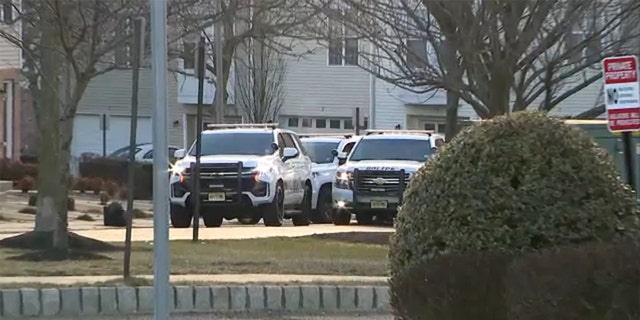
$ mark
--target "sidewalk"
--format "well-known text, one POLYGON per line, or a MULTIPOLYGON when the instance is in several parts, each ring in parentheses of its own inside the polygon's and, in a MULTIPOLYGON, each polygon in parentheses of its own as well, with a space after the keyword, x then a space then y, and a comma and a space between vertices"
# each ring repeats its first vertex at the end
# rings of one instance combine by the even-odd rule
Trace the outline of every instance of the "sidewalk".
MULTIPOLYGON (((170 282, 213 283, 245 284, 250 283, 276 283, 280 284, 292 282, 297 283, 339 283, 343 284, 351 282, 356 283, 367 283, 378 284, 387 282, 388 277, 350 276, 320 275, 296 275, 274 274, 191 274, 187 275, 170 275, 170 282)), ((113 276, 63 276, 59 277, 55 276, 35 277, 0 277, 0 284, 23 284, 34 283, 64 285, 85 284, 90 284, 121 280, 123 276, 115 275, 113 276)), ((153 279, 153 275, 132 275, 136 278, 153 279)))

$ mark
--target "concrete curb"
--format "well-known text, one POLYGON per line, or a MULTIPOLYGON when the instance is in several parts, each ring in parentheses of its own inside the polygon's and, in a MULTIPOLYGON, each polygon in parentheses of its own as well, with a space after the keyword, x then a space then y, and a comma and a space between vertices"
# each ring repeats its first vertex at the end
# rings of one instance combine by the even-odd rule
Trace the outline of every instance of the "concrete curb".
MULTIPOLYGON (((190 312, 235 311, 242 312, 283 311, 390 311, 388 286, 319 286, 315 285, 289 286, 249 285, 251 286, 172 286, 170 294, 172 310, 176 313, 190 312)), ((34 317, 116 315, 148 314, 153 312, 154 298, 153 287, 97 287, 33 289, 29 288, 0 290, 0 318, 13 318, 34 317)))

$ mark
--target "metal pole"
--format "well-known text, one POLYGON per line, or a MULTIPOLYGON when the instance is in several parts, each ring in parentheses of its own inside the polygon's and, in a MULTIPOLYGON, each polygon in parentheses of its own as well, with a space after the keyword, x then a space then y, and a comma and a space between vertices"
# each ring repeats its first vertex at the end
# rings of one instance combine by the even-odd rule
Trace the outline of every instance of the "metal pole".
POLYGON ((360 133, 360 109, 361 108, 357 107, 355 109, 355 135, 359 135, 360 133))
MULTIPOLYGON (((365 129, 376 129, 376 116, 375 118, 376 112, 376 76, 373 72, 373 68, 375 68, 375 63, 371 63, 373 64, 371 72, 370 71, 369 96, 370 101, 369 108, 369 128, 365 129)), ((374 45, 373 42, 370 46, 371 52, 368 54, 373 55, 374 51, 374 45)), ((376 59, 372 57, 371 59, 376 59)))
POLYGON ((633 157, 633 149, 631 136, 631 132, 627 131, 622 133, 623 137, 624 149, 624 158, 627 177, 627 182, 634 191, 636 190, 636 183, 634 170, 633 157))
POLYGON ((196 143, 196 162, 191 176, 193 180, 194 194, 194 201, 195 207, 193 219, 193 232, 192 241, 198 241, 199 235, 199 226, 201 205, 200 194, 201 187, 200 182, 201 147, 202 128, 203 118, 203 97, 205 69, 205 37, 201 35, 197 51, 197 66, 198 86, 197 105, 196 126, 197 130, 196 143))
POLYGON ((223 44, 222 33, 223 23, 222 0, 218 0, 217 3, 218 20, 214 27, 214 40, 216 80, 216 97, 215 106, 216 111, 215 113, 216 117, 215 121, 219 124, 224 122, 224 102, 226 90, 223 86, 224 70, 223 57, 223 44))
POLYGON ((106 114, 102 114, 101 120, 102 134, 102 149, 103 157, 105 157, 107 156, 106 152, 107 132, 107 116, 106 114))
POLYGON ((169 256, 169 203, 168 164, 169 164, 167 135, 168 127, 167 80, 168 59, 167 54, 167 0, 150 0, 151 12, 151 30, 153 85, 153 148, 154 152, 153 163, 154 178, 153 183, 154 240, 154 259, 153 263, 154 269, 154 320, 170 320, 170 313, 169 276, 170 261, 169 256))
POLYGON ((134 177, 135 173, 135 151, 137 138, 138 105, 139 83, 139 72, 141 55, 143 40, 145 19, 141 17, 133 20, 134 39, 132 47, 132 56, 131 60, 132 74, 132 85, 131 108, 129 158, 128 169, 127 198, 126 225, 123 276, 126 279, 130 277, 131 241, 132 233, 132 223, 134 196, 135 181, 134 177))

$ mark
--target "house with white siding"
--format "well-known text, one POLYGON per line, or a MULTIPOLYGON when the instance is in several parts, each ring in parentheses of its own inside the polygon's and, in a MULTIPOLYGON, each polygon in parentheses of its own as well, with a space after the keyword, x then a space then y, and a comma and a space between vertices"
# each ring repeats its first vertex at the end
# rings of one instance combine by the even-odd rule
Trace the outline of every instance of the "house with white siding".
MULTIPOLYGON (((22 102, 22 93, 20 81, 22 66, 22 52, 21 48, 13 44, 3 37, 0 37, 0 78, 2 82, 0 89, 0 97, 2 101, 0 103, 0 158, 17 158, 20 156, 21 144, 21 128, 22 102)), ((21 6, 21 0, 0 0, 0 27, 3 32, 19 40, 22 35, 22 26, 20 20, 16 19, 21 6)))

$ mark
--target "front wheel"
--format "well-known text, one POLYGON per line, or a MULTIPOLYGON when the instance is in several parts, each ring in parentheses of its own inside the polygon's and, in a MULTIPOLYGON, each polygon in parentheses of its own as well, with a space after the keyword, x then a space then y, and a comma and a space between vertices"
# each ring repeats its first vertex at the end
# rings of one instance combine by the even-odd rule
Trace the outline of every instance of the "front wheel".
POLYGON ((310 185, 306 185, 305 188, 303 199, 301 206, 301 212, 297 215, 292 216, 292 222, 294 226, 307 226, 310 224, 311 220, 310 220, 312 208, 312 190, 310 185))
POLYGON ((223 221, 223 216, 219 214, 213 213, 207 213, 202 216, 204 223, 205 227, 219 227, 222 225, 223 221))
POLYGON ((284 190, 281 182, 277 182, 276 188, 272 202, 266 205, 264 209, 263 222, 265 226, 273 226, 277 227, 282 226, 284 218, 284 190))
POLYGON ((312 221, 315 223, 331 223, 333 220, 333 205, 331 192, 331 188, 327 187, 323 187, 320 191, 318 198, 318 202, 316 211, 314 213, 314 218, 312 221))
POLYGON ((334 225, 349 225, 351 220, 351 214, 352 213, 347 210, 340 210, 334 209, 333 218, 334 216, 334 225))
POLYGON ((193 216, 191 212, 188 208, 180 206, 175 204, 171 204, 170 209, 170 215, 171 225, 175 228, 189 228, 192 222, 193 216))

